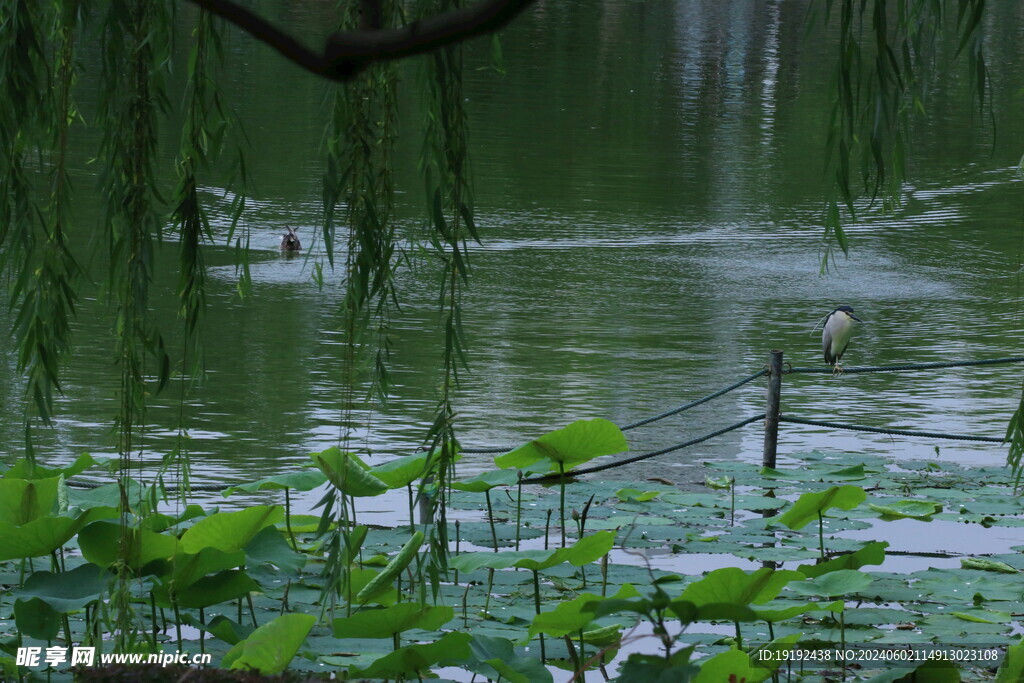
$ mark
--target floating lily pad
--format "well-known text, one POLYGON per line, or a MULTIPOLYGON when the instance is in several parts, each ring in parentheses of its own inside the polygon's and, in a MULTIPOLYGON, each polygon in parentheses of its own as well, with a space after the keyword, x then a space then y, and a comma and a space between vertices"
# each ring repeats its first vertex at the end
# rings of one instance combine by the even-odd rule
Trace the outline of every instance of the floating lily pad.
POLYGON ((1020 571, 1006 563, 984 558, 961 558, 961 566, 966 569, 971 569, 987 571, 1009 574, 1016 574, 1020 571))
POLYGON ((622 502, 631 501, 641 503, 653 500, 664 493, 664 491, 644 491, 634 488, 623 488, 616 492, 616 497, 622 502))
POLYGON ((943 510, 941 504, 925 500, 902 500, 883 505, 869 504, 868 506, 872 511, 876 512, 883 521, 890 521, 907 518, 930 522, 933 516, 943 510))
POLYGON ((873 581, 872 577, 858 570, 850 569, 840 569, 807 580, 803 582, 796 582, 789 585, 789 589, 801 595, 830 597, 855 594, 863 592, 873 581))

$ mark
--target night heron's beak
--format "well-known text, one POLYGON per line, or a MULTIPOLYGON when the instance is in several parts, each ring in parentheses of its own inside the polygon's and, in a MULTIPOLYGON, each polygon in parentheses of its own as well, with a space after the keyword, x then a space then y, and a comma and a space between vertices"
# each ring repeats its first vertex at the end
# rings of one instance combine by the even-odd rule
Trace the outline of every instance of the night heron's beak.
POLYGON ((850 314, 850 317, 854 320, 858 322, 863 322, 861 319, 852 314, 850 314))

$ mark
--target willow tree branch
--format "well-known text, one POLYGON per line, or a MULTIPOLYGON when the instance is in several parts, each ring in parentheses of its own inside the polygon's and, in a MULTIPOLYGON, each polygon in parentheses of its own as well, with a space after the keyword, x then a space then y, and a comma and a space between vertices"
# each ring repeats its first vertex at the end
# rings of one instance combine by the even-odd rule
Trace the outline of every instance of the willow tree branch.
POLYGON ((315 52, 255 13, 231 0, 190 0, 195 4, 231 23, 277 51, 290 61, 319 76, 338 81, 346 81, 374 62, 402 58, 432 51, 437 48, 500 30, 535 0, 481 0, 465 7, 440 13, 396 28, 382 28, 339 32, 329 36, 322 54, 315 52))

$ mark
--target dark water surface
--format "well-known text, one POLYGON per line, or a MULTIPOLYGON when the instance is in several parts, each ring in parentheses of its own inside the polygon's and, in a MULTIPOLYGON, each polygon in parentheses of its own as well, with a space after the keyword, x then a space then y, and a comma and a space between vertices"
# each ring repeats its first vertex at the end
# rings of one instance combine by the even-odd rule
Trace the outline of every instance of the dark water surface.
MULTIPOLYGON (((829 115, 831 64, 825 37, 804 37, 805 2, 541 2, 503 34, 504 74, 491 68, 489 39, 470 46, 466 66, 477 215, 483 243, 472 248, 473 275, 463 314, 472 352, 457 400, 461 439, 467 447, 516 444, 581 417, 604 417, 626 424, 698 397, 762 368, 770 348, 782 348, 793 365, 820 364, 817 321, 837 304, 851 304, 865 321, 845 358, 848 365, 977 359, 1022 354, 1020 255, 1024 209, 1017 164, 1021 156, 1024 14, 1019 3, 997 3, 988 28, 994 116, 978 116, 962 69, 941 69, 931 82, 928 118, 917 125, 904 204, 891 214, 867 207, 850 231, 851 253, 821 275, 824 129, 829 115)), ((287 470, 341 437, 343 384, 338 274, 322 293, 311 279, 313 262, 324 254, 313 236, 319 219, 325 87, 233 31, 228 38, 230 90, 253 142, 250 163, 257 189, 246 218, 254 244, 252 297, 236 296, 235 252, 225 246, 228 201, 216 187, 207 188, 219 241, 205 248, 211 266, 206 330, 208 377, 179 408, 180 381, 152 405, 144 456, 154 461, 173 448, 182 411, 197 483, 238 482, 287 470), (298 225, 310 258, 281 258, 276 242, 284 223, 298 225)), ((1001 436, 1021 394, 1022 366, 998 366, 885 375, 803 375, 785 379, 784 409, 794 415, 874 425, 1001 436)), ((400 274, 402 310, 396 317, 392 400, 347 435, 375 463, 419 446, 433 418, 441 353, 434 267, 400 274)), ((76 347, 54 429, 37 431, 43 461, 64 461, 81 452, 114 454, 111 426, 117 410, 112 313, 97 289, 85 286, 76 347)), ((862 435, 786 424, 779 442, 783 457, 818 448, 888 453, 903 458, 939 458, 999 465, 1006 448, 862 435)), ((636 452, 680 442, 763 410, 764 382, 760 380, 706 406, 629 433, 636 452)), ((624 477, 692 477, 678 465, 711 457, 759 458, 762 434, 756 424, 708 443, 619 473, 624 477)), ((401 226, 411 235, 421 223, 421 182, 416 174, 419 114, 404 119, 398 165, 401 226)), ((22 452, 23 401, 9 337, 0 378, 0 438, 7 463, 22 452)), ((325 3, 262 3, 271 16, 300 26, 323 27, 325 3)), ((96 222, 93 167, 76 174, 83 233, 96 222)), ((404 66, 403 102, 414 103, 417 77, 413 63, 404 66)), ((175 329, 172 303, 154 311, 166 329, 175 329)), ((486 468, 484 456, 467 456, 466 472, 486 468)), ((154 291, 173 292, 171 272, 154 291)), ((173 260, 175 244, 161 252, 173 260)))

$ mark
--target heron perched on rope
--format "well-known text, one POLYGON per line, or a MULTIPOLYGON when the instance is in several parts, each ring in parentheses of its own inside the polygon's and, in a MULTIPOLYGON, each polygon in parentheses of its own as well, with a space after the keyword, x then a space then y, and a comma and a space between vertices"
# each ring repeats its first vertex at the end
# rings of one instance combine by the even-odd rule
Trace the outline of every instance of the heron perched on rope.
POLYGON ((853 334, 853 321, 862 322, 854 314, 853 307, 842 305, 833 310, 827 317, 823 326, 822 339, 822 346, 825 363, 835 366, 837 373, 843 371, 839 362, 845 351, 853 334))

